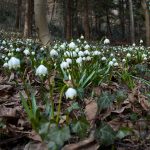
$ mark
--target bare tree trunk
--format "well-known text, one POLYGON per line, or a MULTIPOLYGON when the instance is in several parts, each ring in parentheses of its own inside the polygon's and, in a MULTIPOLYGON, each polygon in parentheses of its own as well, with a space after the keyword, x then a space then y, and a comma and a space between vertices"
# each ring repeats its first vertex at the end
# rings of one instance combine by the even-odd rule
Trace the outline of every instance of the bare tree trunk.
POLYGON ((35 20, 35 23, 38 31, 39 37, 42 43, 45 45, 49 44, 51 40, 51 37, 49 32, 48 25, 46 17, 46 0, 35 0, 34 3, 35 20))
POLYGON ((21 14, 21 8, 22 0, 17 0, 17 6, 16 19, 16 23, 15 24, 17 25, 15 25, 18 30, 20 28, 20 24, 21 14))
POLYGON ((142 0, 142 6, 144 10, 145 20, 146 34, 146 42, 147 46, 150 46, 150 16, 148 8, 146 4, 146 0, 142 0))
POLYGON ((83 26, 85 34, 85 39, 88 40, 90 39, 90 32, 89 19, 89 14, 88 5, 88 1, 86 0, 84 0, 85 5, 84 6, 84 22, 83 26))
POLYGON ((72 15, 71 8, 71 3, 72 1, 71 0, 67 0, 67 5, 66 3, 67 7, 67 12, 66 16, 67 14, 66 19, 66 38, 69 42, 71 40, 72 36, 72 31, 71 26, 72 28, 71 21, 71 13, 72 15))
POLYGON ((130 28, 131 38, 131 42, 134 43, 135 41, 135 32, 134 19, 133 8, 133 4, 132 0, 129 0, 129 4, 130 18, 130 28))
POLYGON ((26 38, 30 36, 31 36, 31 19, 30 10, 31 12, 30 7, 30 1, 32 0, 26 0, 25 5, 25 15, 24 28, 24 37, 26 38))

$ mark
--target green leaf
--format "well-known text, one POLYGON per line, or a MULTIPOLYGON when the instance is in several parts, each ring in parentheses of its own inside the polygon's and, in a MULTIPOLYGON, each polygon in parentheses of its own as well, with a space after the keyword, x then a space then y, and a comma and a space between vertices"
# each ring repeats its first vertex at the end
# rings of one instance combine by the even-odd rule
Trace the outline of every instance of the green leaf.
POLYGON ((20 95, 23 107, 24 107, 27 114, 30 120, 33 118, 34 118, 34 116, 27 103, 27 102, 23 96, 21 92, 20 95))
POLYGON ((71 128, 73 132, 74 133, 75 133, 81 138, 85 137, 87 135, 87 131, 89 127, 89 125, 88 121, 84 118, 80 118, 79 120, 74 120, 71 126, 71 128))
POLYGON ((58 145, 59 147, 63 146, 64 142, 68 140, 69 140, 70 136, 70 130, 68 126, 65 126, 61 128, 57 127, 54 123, 52 126, 51 124, 50 130, 48 135, 48 139, 51 141, 52 141, 58 145))
POLYGON ((95 135, 97 140, 104 145, 110 145, 114 143, 115 138, 115 134, 116 134, 110 126, 105 123, 102 123, 100 127, 96 130, 96 135, 95 135))
POLYGON ((132 130, 129 128, 125 127, 120 129, 119 130, 117 133, 116 137, 120 139, 122 139, 127 136, 131 134, 132 130))
POLYGON ((35 96, 32 94, 31 98, 32 100, 32 111, 35 117, 37 109, 37 108, 35 96))
POLYGON ((102 93, 99 98, 98 101, 98 105, 100 109, 105 109, 111 106, 115 98, 114 99, 114 95, 108 92, 102 92, 102 93))
POLYGON ((73 111, 74 110, 79 110, 80 108, 78 102, 74 102, 71 106, 67 108, 67 110, 69 113, 73 111))

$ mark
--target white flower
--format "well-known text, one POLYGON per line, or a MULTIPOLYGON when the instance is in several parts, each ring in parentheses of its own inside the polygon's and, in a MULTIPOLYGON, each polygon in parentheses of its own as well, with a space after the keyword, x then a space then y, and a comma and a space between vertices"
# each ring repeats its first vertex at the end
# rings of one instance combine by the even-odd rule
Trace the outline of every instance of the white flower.
POLYGON ((30 53, 33 55, 35 55, 35 52, 33 51, 30 53))
POLYGON ((85 50, 84 53, 86 55, 90 55, 90 52, 87 50, 85 50))
POLYGON ((16 48, 16 52, 20 52, 20 48, 16 48))
POLYGON ((144 57, 148 57, 147 56, 146 54, 142 54, 143 59, 144 57))
POLYGON ((78 53, 79 57, 84 56, 84 52, 83 51, 79 51, 78 53))
POLYGON ((106 38, 104 41, 104 44, 110 44, 110 40, 106 38))
POLYGON ((75 43, 73 42, 72 41, 69 45, 70 50, 71 49, 75 49, 76 47, 75 43))
POLYGON ((126 62, 126 59, 122 59, 122 62, 126 62))
POLYGON ((134 43, 131 45, 135 47, 137 45, 134 43))
POLYGON ((61 49, 65 49, 66 45, 65 43, 61 44, 60 47, 61 49))
POLYGON ((76 52, 78 53, 79 52, 79 48, 76 48, 75 51, 76 52))
POLYGON ((77 96, 77 91, 73 88, 68 88, 66 92, 65 93, 67 99, 70 98, 68 99, 72 99, 77 96))
POLYGON ((86 48, 86 50, 90 48, 90 47, 87 43, 84 48, 85 50, 86 48))
POLYGON ((82 57, 80 57, 76 59, 76 63, 81 64, 82 62, 82 57))
POLYGON ((71 57, 71 53, 68 51, 67 50, 64 54, 65 57, 71 57))
POLYGON ((102 57, 102 59, 100 60, 105 61, 106 59, 106 57, 102 57))
POLYGON ((9 69, 13 69, 11 68, 15 69, 20 67, 20 60, 17 58, 13 57, 12 56, 8 62, 9 69))
POLYGON ((5 57, 5 55, 2 55, 3 60, 5 57))
POLYGON ((8 55, 8 56, 12 56, 13 54, 9 52, 8 55))
POLYGON ((44 48, 42 47, 39 49, 42 51, 44 51, 44 48))
POLYGON ((8 57, 5 57, 5 61, 9 60, 8 59, 8 57))
POLYGON ((4 68, 7 68, 8 67, 8 63, 6 61, 3 65, 4 68))
POLYGON ((144 43, 143 42, 142 38, 140 41, 140 44, 144 43))
POLYGON ((81 35, 80 39, 84 39, 84 37, 85 36, 81 35))
POLYGON ((3 40, 2 43, 4 45, 6 45, 6 41, 3 40))
POLYGON ((112 62, 114 61, 110 61, 108 65, 111 66, 113 66, 114 63, 112 62))
POLYGON ((29 49, 27 47, 23 52, 26 56, 30 54, 29 49))
POLYGON ((47 68, 43 65, 41 64, 36 70, 36 75, 41 76, 45 76, 48 72, 47 68))
POLYGON ((60 65, 61 69, 67 69, 69 67, 69 63, 67 62, 62 62, 60 65))
POLYGON ((147 57, 144 57, 144 60, 147 60, 147 57))
POLYGON ((118 66, 119 65, 116 61, 114 64, 114 66, 118 66))
POLYGON ((98 56, 99 55, 102 53, 98 51, 94 51, 93 54, 94 55, 98 56))
POLYGON ((128 57, 131 57, 131 54, 129 53, 128 52, 126 56, 128 57))
POLYGON ((70 64, 72 63, 72 59, 68 58, 67 57, 66 61, 69 65, 70 64))
POLYGON ((13 48, 13 45, 10 45, 10 48, 13 48))
POLYGON ((88 55, 86 58, 87 61, 90 61, 91 59, 90 55, 89 57, 88 55))
POLYGON ((116 62, 116 58, 113 58, 112 61, 115 62, 116 62))
POLYGON ((58 56, 58 52, 56 50, 52 49, 50 52, 50 56, 53 57, 57 57, 58 56))
POLYGON ((115 55, 112 53, 109 55, 112 57, 115 55))
POLYGON ((74 57, 78 56, 77 55, 77 54, 74 50, 72 53, 73 58, 74 57))

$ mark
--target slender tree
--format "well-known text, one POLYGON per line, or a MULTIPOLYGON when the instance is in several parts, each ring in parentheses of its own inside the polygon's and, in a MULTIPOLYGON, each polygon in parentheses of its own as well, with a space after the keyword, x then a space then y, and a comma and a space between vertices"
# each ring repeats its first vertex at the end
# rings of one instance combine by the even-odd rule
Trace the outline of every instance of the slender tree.
POLYGON ((146 35, 146 42, 147 46, 150 46, 150 13, 148 9, 148 7, 146 3, 147 1, 146 0, 142 0, 142 6, 144 11, 145 21, 146 35))
POLYGON ((129 4, 130 18, 130 28, 131 38, 131 42, 134 43, 135 41, 135 32, 134 19, 133 6, 133 1, 131 0, 129 0, 129 4))
POLYGON ((51 37, 48 27, 48 25, 46 17, 46 0, 35 0, 34 3, 35 20, 35 22, 37 29, 39 37, 42 43, 45 45, 49 44, 51 41, 51 37))

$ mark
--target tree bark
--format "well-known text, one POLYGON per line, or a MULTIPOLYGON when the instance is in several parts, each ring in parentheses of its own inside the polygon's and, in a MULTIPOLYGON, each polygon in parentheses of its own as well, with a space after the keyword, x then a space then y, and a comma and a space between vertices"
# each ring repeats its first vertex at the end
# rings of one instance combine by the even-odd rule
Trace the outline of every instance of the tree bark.
POLYGON ((83 24, 84 22, 83 26, 85 34, 85 39, 88 40, 90 39, 90 32, 89 19, 89 14, 88 5, 88 1, 86 0, 84 0, 84 5, 85 3, 84 8, 84 19, 83 17, 84 21, 83 24))
POLYGON ((31 5, 31 0, 26 0, 25 5, 25 15, 24 28, 24 37, 27 38, 31 36, 31 11, 30 7, 31 9, 30 3, 31 5))
POLYGON ((44 45, 46 45, 50 43, 51 41, 51 36, 49 32, 48 25, 46 17, 46 0, 35 0, 34 3, 35 20, 35 22, 37 29, 38 34, 41 41, 44 45))
POLYGON ((20 28, 20 24, 21 14, 21 8, 22 0, 17 0, 17 6, 16 19, 16 23, 15 24, 17 25, 15 25, 18 30, 20 28))
POLYGON ((142 0, 142 5, 144 12, 145 17, 145 21, 146 35, 146 42, 147 46, 150 46, 150 16, 148 8, 146 4, 146 0, 142 0))
POLYGON ((71 21, 72 12, 71 9, 71 3, 72 1, 71 0, 67 0, 67 5, 66 3, 67 7, 66 20, 66 40, 69 41, 71 40, 72 36, 72 29, 71 26, 72 28, 71 21))
POLYGON ((131 42, 134 43, 135 43, 135 32, 134 19, 133 7, 133 3, 132 0, 129 0, 129 4, 130 18, 130 28, 131 38, 131 42))

